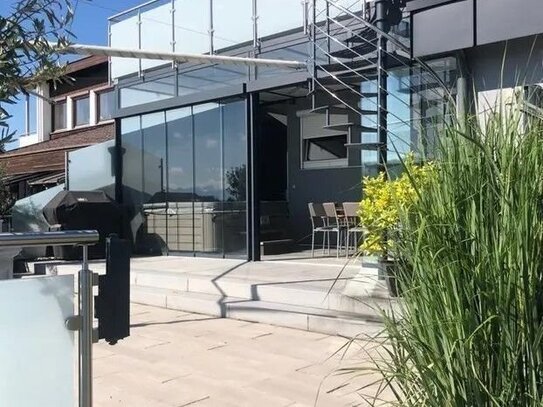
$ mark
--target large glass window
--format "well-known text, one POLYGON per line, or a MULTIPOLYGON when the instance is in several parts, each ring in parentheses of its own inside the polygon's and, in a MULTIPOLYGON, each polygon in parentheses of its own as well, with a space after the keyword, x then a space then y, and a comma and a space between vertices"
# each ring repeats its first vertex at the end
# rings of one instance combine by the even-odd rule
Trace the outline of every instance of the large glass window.
POLYGON ((223 151, 223 208, 222 231, 223 249, 225 253, 240 254, 246 254, 246 188, 247 164, 246 160, 247 138, 245 111, 245 101, 236 101, 229 103, 225 103, 222 107, 223 151))
POLYGON ((121 127, 123 153, 123 183, 124 202, 133 207, 132 222, 137 250, 141 253, 156 252, 166 247, 170 250, 195 253, 227 255, 242 255, 246 253, 246 133, 245 100, 235 100, 230 102, 213 103, 161 112, 123 120, 121 127))
POLYGON ((165 113, 160 112, 141 116, 143 153, 142 157, 143 161, 143 211, 145 226, 142 242, 143 250, 155 254, 163 252, 166 246, 168 232, 166 194, 167 183, 166 172, 166 146, 165 113))
POLYGON ((222 139, 221 108, 219 103, 211 103, 193 107, 194 127, 194 165, 195 169, 194 188, 195 193, 194 222, 195 231, 200 231, 195 237, 195 251, 210 253, 219 252, 222 233, 221 199, 222 195, 222 139))
POLYGON ((60 102, 56 102, 53 106, 53 128, 55 131, 65 129, 67 128, 67 122, 66 101, 62 101, 60 102))
POLYGON ((74 100, 74 126, 88 125, 90 117, 90 107, 89 96, 81 97, 74 100))
POLYGON ((197 232, 194 227, 193 210, 194 189, 193 150, 192 107, 171 110, 166 112, 166 127, 168 143, 168 170, 167 174, 168 182, 168 249, 174 251, 193 252, 195 239, 197 232))

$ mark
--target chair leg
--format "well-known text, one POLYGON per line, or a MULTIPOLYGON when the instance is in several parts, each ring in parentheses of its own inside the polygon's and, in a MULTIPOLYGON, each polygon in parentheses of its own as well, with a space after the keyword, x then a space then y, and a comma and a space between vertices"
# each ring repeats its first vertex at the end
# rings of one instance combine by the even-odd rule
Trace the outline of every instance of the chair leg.
POLYGON ((350 235, 348 229, 346 232, 346 258, 348 258, 350 249, 350 235))
POLYGON ((312 233, 312 243, 311 256, 313 259, 314 255, 314 251, 315 237, 315 230, 313 230, 312 233))
POLYGON ((339 258, 340 247, 341 235, 341 230, 338 229, 337 233, 336 246, 336 257, 339 258))

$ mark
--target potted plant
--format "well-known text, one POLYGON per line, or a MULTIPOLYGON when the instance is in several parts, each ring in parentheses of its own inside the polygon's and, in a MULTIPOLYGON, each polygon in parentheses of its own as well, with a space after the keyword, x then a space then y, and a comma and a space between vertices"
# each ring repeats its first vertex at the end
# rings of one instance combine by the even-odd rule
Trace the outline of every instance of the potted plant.
POLYGON ((395 248, 400 234, 401 224, 400 220, 402 212, 407 212, 416 199, 424 186, 435 171, 435 166, 432 162, 424 165, 417 164, 413 155, 408 155, 404 161, 405 167, 403 173, 394 179, 388 179, 383 171, 374 177, 364 177, 363 182, 363 198, 360 204, 359 214, 361 223, 366 230, 365 238, 360 248, 361 254, 378 257, 379 272, 380 278, 385 277, 391 297, 402 294, 396 278, 399 262, 401 261, 395 253, 395 248))

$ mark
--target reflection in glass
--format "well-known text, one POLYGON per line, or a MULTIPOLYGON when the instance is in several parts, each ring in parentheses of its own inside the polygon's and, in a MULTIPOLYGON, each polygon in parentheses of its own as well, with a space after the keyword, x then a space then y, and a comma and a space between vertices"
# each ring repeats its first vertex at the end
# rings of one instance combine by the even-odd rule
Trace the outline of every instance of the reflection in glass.
POLYGON ((168 231, 168 238, 167 242, 169 250, 194 252, 195 233, 193 219, 193 153, 192 120, 192 109, 190 107, 166 111, 166 126, 168 142, 168 231))
POLYGON ((89 98, 88 96, 82 97, 74 100, 74 125, 76 126, 85 125, 89 125, 90 111, 90 103, 89 98))
POLYGON ((66 111, 67 107, 66 100, 61 102, 56 102, 53 106, 53 129, 58 130, 67 129, 67 116, 66 111))
POLYGON ((136 249, 141 253, 159 253, 167 246, 168 250, 221 255, 241 255, 246 252, 246 147, 247 143, 245 111, 246 107, 244 99, 226 103, 212 103, 145 115, 135 118, 123 119, 121 123, 121 135, 123 146, 123 184, 124 202, 132 207, 132 229, 136 242, 136 249))
POLYGON ((164 112, 146 114, 141 117, 143 144, 143 195, 144 199, 143 212, 145 219, 145 228, 142 237, 144 246, 154 253, 161 252, 166 245, 167 237, 166 192, 166 147, 165 116, 164 112))
POLYGON ((154 102, 175 97, 175 75, 170 72, 167 76, 150 80, 125 87, 120 88, 120 107, 124 108, 141 104, 154 102))
POLYGON ((143 147, 140 126, 140 116, 122 119, 121 124, 121 133, 123 169, 122 173, 123 195, 123 202, 136 206, 141 205, 143 201, 142 195, 143 187, 143 181, 142 176, 143 172, 142 159, 143 147))
POLYGON ((220 234, 221 218, 214 215, 222 209, 220 202, 222 198, 222 181, 221 116, 220 105, 216 103, 193 106, 194 124, 194 150, 195 186, 194 227, 196 232, 200 232, 201 236, 196 233, 195 242, 195 250, 205 252, 220 252, 222 243, 220 234))
POLYGON ((245 111, 245 103, 242 99, 231 103, 227 103, 222 106, 223 118, 223 175, 224 179, 222 233, 224 253, 241 254, 246 254, 246 184, 247 169, 246 155, 247 137, 245 111))

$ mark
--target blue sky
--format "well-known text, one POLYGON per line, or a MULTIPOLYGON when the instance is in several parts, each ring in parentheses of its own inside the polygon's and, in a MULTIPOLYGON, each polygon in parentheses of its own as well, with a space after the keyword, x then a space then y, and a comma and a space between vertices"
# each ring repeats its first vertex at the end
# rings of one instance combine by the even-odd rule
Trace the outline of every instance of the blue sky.
MULTIPOLYGON (((142 3, 146 2, 146 0, 71 0, 75 10, 75 17, 71 29, 76 37, 73 42, 89 44, 107 45, 107 21, 110 16, 142 3)), ((24 132, 24 116, 23 103, 20 103, 15 106, 9 106, 9 113, 14 116, 10 121, 11 129, 20 133, 24 132)), ((4 16, 8 14, 13 6, 18 1, 14 0, 0 0, 0 14, 4 16)))

